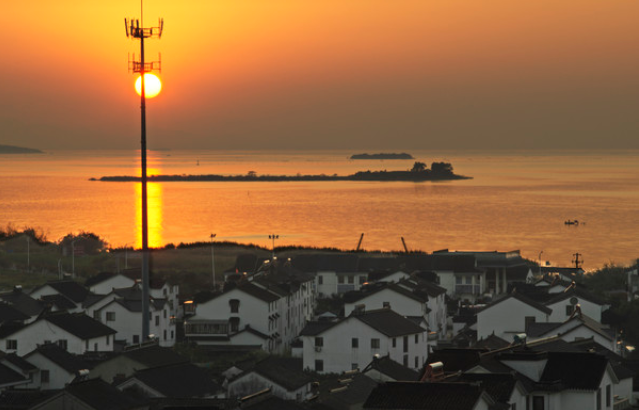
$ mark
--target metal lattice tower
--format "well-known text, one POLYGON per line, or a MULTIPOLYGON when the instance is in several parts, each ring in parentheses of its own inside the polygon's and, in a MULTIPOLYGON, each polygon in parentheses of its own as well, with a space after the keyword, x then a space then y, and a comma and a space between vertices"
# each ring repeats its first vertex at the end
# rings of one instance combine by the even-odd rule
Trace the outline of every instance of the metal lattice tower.
MULTIPOLYGON (((148 38, 160 38, 163 30, 164 20, 160 18, 158 27, 143 28, 142 17, 140 20, 134 19, 125 19, 125 26, 127 37, 140 40, 140 59, 136 60, 133 54, 133 60, 129 59, 128 67, 130 72, 139 73, 141 77, 141 172, 142 196, 141 200, 142 214, 142 273, 141 277, 142 297, 142 333, 141 342, 150 338, 149 325, 150 327, 149 260, 148 231, 147 172, 146 124, 146 92, 144 75, 149 72, 161 70, 161 61, 145 62, 144 40, 148 38)), ((141 3, 141 16, 143 15, 141 3)))

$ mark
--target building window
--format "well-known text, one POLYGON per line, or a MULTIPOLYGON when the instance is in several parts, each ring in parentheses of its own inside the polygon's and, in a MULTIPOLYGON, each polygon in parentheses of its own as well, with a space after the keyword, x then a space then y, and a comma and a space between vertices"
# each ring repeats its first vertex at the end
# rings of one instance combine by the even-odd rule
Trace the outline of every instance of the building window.
POLYGON ((352 338, 352 348, 358 348, 358 338, 352 338))
POLYGON ((238 332, 239 330, 239 325, 240 319, 237 317, 233 317, 229 320, 232 333, 233 332, 238 332))
POLYGON ((571 316, 574 311, 574 306, 572 305, 566 305, 566 316, 571 316))
MULTIPOLYGON (((139 344, 139 335, 134 335, 133 338, 133 343, 135 344, 139 344)), ((88 347, 88 341, 87 343, 87 349, 88 347)))
POLYGON ((94 351, 97 352, 98 350, 98 343, 94 343, 94 351))
POLYGON ((163 318, 166 319, 167 317, 167 311, 165 310, 163 310, 163 318))
POLYGON ((163 332, 163 340, 165 340, 166 342, 167 338, 167 332, 165 329, 163 332))
POLYGON ((408 352, 408 336, 404 336, 403 339, 403 352, 408 352))
MULTIPOLYGON (((232 299, 229 301, 231 312, 232 313, 239 313, 239 305, 240 301, 236 299, 232 299)), ((270 310, 270 304, 269 306, 269 312, 270 310)))
POLYGON ((408 367, 408 355, 404 355, 403 358, 403 365, 406 367, 408 367))
POLYGON ((174 332, 175 331, 171 330, 171 340, 175 339, 174 338, 174 332))
POLYGON ((106 344, 107 346, 110 345, 110 335, 107 335, 106 338, 106 344))
POLYGON ((607 385, 606 388, 606 406, 609 407, 611 406, 611 397, 612 399, 611 385, 607 385))
POLYGON ((457 285, 461 285, 462 283, 462 278, 458 276, 455 278, 456 284, 457 285))
POLYGON ((106 322, 115 321, 115 312, 106 312, 106 322))
POLYGON ((100 311, 97 310, 93 312, 93 318, 96 320, 101 321, 101 316, 100 311))
POLYGON ((533 316, 526 316, 525 319, 525 329, 529 329, 527 328, 532 324, 536 323, 536 318, 533 316))
POLYGON ((544 396, 533 396, 532 401, 532 410, 545 410, 544 401, 544 396))
POLYGON ((516 410, 516 403, 512 403, 511 406, 511 410, 516 410))
POLYGON ((359 284, 362 285, 365 283, 366 283, 366 277, 364 276, 359 276, 359 284))
POLYGON ((159 326, 160 318, 159 314, 158 316, 157 314, 155 317, 155 325, 158 326, 159 326))
POLYGON ((50 376, 49 370, 41 370, 40 377, 41 375, 40 379, 41 383, 49 383, 50 378, 49 374, 50 376))
POLYGON ((354 284, 354 278, 353 276, 349 276, 348 279, 348 283, 350 284, 354 284))
POLYGON ((383 308, 390 308, 390 302, 383 302, 383 308))
POLYGON ((345 282, 344 276, 338 276, 338 283, 340 284, 344 284, 345 282))
POLYGON ((415 334, 414 338, 415 344, 418 344, 419 340, 418 334, 415 334))
POLYGON ((323 337, 315 337, 315 347, 323 347, 323 337))
POLYGON ((417 368, 419 367, 419 360, 418 356, 415 356, 414 361, 414 367, 417 368))
POLYGON ((323 277, 324 276, 320 275, 318 277, 318 284, 321 285, 323 284, 323 277))
POLYGON ((371 341, 371 349, 379 349, 380 347, 380 339, 378 338, 372 338, 371 341))
POLYGON ((315 371, 320 372, 324 371, 323 362, 323 360, 315 360, 315 371))
POLYGON ((7 341, 6 339, 6 349, 9 350, 17 350, 17 340, 12 340, 8 339, 7 341))
POLYGON ((59 339, 57 343, 59 347, 60 347, 65 350, 67 350, 68 343, 67 340, 63 339, 59 339))
POLYGON ((392 347, 395 348, 396 348, 396 338, 393 338, 392 341, 392 347))

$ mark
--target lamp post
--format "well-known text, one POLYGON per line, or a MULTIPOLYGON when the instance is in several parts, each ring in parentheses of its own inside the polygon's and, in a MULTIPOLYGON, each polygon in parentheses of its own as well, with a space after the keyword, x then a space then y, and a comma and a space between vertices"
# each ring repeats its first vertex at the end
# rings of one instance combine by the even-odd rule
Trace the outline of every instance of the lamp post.
POLYGON ((30 270, 30 239, 28 235, 27 235, 26 239, 27 243, 27 272, 31 271, 30 270))
POLYGON ((212 268, 212 277, 213 289, 215 292, 216 286, 215 268, 214 247, 214 239, 216 236, 215 232, 210 235, 211 243, 211 248, 212 268))
MULTIPOLYGON (((142 19, 138 20, 131 20, 125 19, 125 25, 127 37, 140 40, 140 60, 129 61, 129 70, 135 73, 139 73, 141 77, 141 87, 140 91, 141 103, 141 195, 142 220, 141 222, 142 236, 142 272, 141 276, 142 298, 142 341, 149 339, 149 322, 150 318, 149 307, 149 258, 148 235, 147 170, 146 125, 146 97, 145 74, 152 72, 154 69, 161 70, 160 62, 145 62, 144 39, 155 37, 160 38, 163 30, 163 20, 159 19, 159 27, 144 28, 142 19)), ((143 15, 141 1, 141 16, 143 15)))
POLYGON ((272 241, 272 261, 274 264, 275 260, 274 245, 276 239, 279 239, 279 235, 274 234, 270 234, 272 235, 269 235, 269 239, 273 240, 272 241))
POLYGON ((539 256, 539 275, 541 279, 541 273, 542 261, 542 257, 543 251, 544 250, 540 251, 539 256))

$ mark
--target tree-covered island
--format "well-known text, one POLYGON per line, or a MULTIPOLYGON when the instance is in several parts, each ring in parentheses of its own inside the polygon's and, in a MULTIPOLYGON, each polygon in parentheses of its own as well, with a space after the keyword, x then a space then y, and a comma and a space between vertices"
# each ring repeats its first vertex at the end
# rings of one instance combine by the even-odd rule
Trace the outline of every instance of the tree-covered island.
MULTIPOLYGON (((451 163, 441 162, 432 162, 430 170, 426 163, 417 161, 410 170, 400 171, 362 171, 345 176, 321 174, 317 175, 258 175, 255 171, 250 171, 246 174, 240 175, 220 175, 216 174, 200 175, 153 175, 146 177, 149 182, 195 181, 199 182, 206 181, 264 181, 268 182, 287 181, 411 181, 415 182, 428 181, 440 181, 466 179, 472 178, 455 174, 451 163)), ((131 176, 104 176, 98 179, 90 178, 94 181, 119 182, 140 181, 141 177, 131 176)))

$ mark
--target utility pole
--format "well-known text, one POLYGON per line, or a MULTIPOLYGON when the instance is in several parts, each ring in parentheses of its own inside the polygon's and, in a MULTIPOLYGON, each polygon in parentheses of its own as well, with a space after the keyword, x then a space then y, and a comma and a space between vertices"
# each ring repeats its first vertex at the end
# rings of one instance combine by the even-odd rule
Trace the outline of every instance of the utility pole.
POLYGON ((580 253, 577 253, 573 254, 574 258, 572 262, 575 264, 575 268, 578 269, 582 268, 581 267, 581 264, 583 264, 583 260, 580 260, 579 257, 582 256, 580 253))
POLYGON ((142 171, 141 175, 142 193, 141 203, 142 207, 142 273, 141 277, 142 293, 142 341, 149 339, 149 322, 150 318, 149 305, 149 258, 148 235, 147 170, 146 125, 146 101, 145 74, 156 70, 160 71, 161 67, 159 62, 145 62, 144 40, 147 38, 160 38, 163 30, 163 19, 160 19, 158 27, 144 28, 143 23, 143 9, 141 0, 141 16, 139 20, 129 20, 125 18, 125 25, 127 37, 140 40, 140 61, 136 60, 134 54, 133 61, 129 60, 129 70, 135 73, 139 73, 141 77, 141 165, 142 171))
POLYGON ((270 236, 269 234, 269 239, 272 239, 272 263, 275 263, 275 254, 274 249, 275 245, 274 244, 276 239, 279 239, 279 235, 271 234, 270 236))
POLYGON ((213 289, 215 292, 216 288, 215 265, 214 250, 214 239, 216 236, 215 232, 210 235, 211 241, 211 248, 212 268, 212 277, 213 289))

